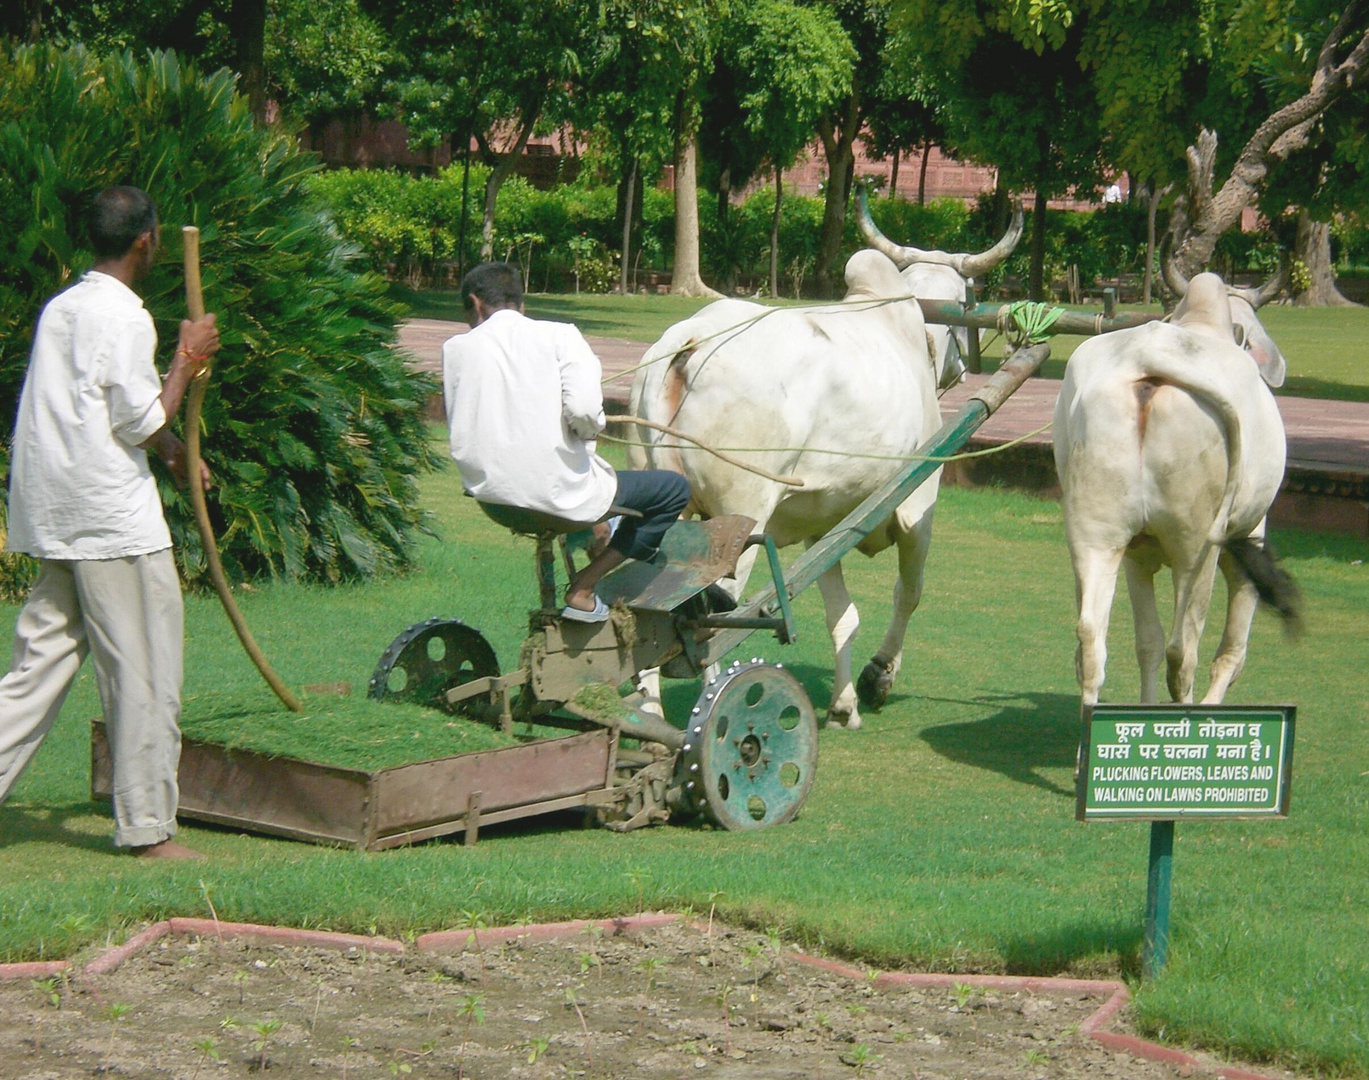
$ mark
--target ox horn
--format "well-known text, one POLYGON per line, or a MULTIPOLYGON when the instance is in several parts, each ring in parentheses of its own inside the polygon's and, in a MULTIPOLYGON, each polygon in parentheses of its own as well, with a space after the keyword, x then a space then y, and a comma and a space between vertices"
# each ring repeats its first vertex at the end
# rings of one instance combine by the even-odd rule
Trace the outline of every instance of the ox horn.
POLYGON ((869 210, 865 187, 862 183, 857 189, 858 226, 862 236, 870 247, 886 255, 902 270, 916 263, 929 263, 949 266, 964 277, 973 277, 983 273, 1002 262, 1012 253, 1023 232, 1024 218, 1021 202, 1015 203, 1013 220, 1007 232, 993 247, 979 254, 954 254, 936 250, 927 251, 913 246, 896 244, 884 235, 874 223, 869 210))
POLYGON ((1286 286, 1287 280, 1287 267, 1281 263, 1278 269, 1261 285, 1255 288, 1233 288, 1232 291, 1250 303, 1253 308, 1258 309, 1278 296, 1286 286))
POLYGON ((1170 246, 1170 238, 1166 237, 1165 243, 1161 255, 1162 276, 1168 289, 1178 298, 1182 299, 1186 295, 1189 284, 1189 280, 1180 272, 1173 258, 1170 246))

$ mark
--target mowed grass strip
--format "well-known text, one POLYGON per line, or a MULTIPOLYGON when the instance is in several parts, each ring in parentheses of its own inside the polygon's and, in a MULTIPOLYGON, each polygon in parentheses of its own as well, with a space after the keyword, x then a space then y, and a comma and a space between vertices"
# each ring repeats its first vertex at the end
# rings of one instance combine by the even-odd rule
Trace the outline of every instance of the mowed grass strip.
MULTIPOLYGON (((890 704, 855 733, 823 731, 816 788, 797 822, 744 835, 679 824, 624 834, 581 829, 570 815, 485 830, 475 848, 444 842, 370 855, 186 824, 181 837, 211 857, 197 866, 149 865, 112 853, 107 809, 88 800, 88 719, 99 712, 91 674, 85 670, 50 738, 0 814, 0 959, 60 958, 167 914, 208 915, 211 901, 219 918, 408 936, 439 927, 606 915, 643 908, 710 909, 880 968, 1135 975, 1139 963, 1148 831, 1144 823, 1075 823, 1072 771, 1079 731, 1074 671, 1073 590, 1058 506, 1009 492, 943 490, 922 606, 913 618, 904 670, 890 704)), ((1170 969, 1138 990, 1135 1007, 1143 1027, 1166 1038, 1330 1073, 1369 1076, 1368 876, 1369 746, 1363 731, 1363 646, 1369 591, 1365 543, 1288 533, 1277 539, 1307 598, 1307 634, 1290 646, 1268 614, 1257 618, 1248 667, 1229 700, 1296 703, 1300 709, 1290 820, 1179 823, 1175 851, 1170 969)), ((241 595, 247 616, 263 648, 292 686, 347 680, 360 690, 385 646, 405 626, 433 615, 459 616, 488 634, 506 670, 514 666, 535 590, 531 541, 513 539, 484 520, 447 469, 424 481, 439 538, 423 540, 420 570, 406 577, 333 589, 269 586, 241 595)), ((234 696, 244 708, 274 708, 212 597, 188 598, 187 717, 210 695, 234 696)), ((784 649, 758 634, 739 653, 785 661, 824 710, 830 687, 830 649, 816 589, 798 598, 799 643, 784 649)), ((894 558, 850 558, 846 577, 863 617, 856 664, 874 651, 889 616, 894 558)), ((1107 700, 1131 700, 1136 684, 1129 609, 1120 594, 1113 618, 1107 700)), ((667 711, 678 721, 693 704, 698 686, 667 683, 667 711)))

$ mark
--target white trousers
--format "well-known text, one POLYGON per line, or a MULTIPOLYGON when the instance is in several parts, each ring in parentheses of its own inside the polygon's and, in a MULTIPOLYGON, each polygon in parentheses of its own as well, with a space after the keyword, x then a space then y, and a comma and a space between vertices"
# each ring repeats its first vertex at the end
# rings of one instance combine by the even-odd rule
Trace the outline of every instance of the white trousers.
POLYGON ((41 560, 42 571, 16 621, 12 666, 0 682, 0 803, 4 799, 53 725, 86 654, 91 653, 113 761, 113 802, 116 846, 141 846, 158 843, 176 833, 177 771, 180 754, 179 712, 183 669, 183 602, 171 549, 119 559, 75 561, 41 560))

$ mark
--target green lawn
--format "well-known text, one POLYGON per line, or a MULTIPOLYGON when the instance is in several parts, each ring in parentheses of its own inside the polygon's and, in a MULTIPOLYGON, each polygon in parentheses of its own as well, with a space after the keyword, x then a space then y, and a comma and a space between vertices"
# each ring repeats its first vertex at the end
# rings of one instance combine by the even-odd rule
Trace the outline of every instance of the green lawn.
MULTIPOLYGON (((1369 402, 1369 307, 1310 309, 1279 305, 1263 309, 1260 317, 1288 359, 1288 378, 1280 394, 1369 402)), ((573 322, 588 336, 613 337, 649 343, 655 341, 667 327, 693 314, 708 301, 670 296, 566 295, 535 294, 527 298, 527 312, 535 317, 573 322)), ((416 318, 461 319, 457 290, 412 291, 395 285, 394 295, 411 305, 416 318)), ((1052 340, 1052 357, 1041 370, 1045 377, 1061 378, 1067 360, 1083 337, 1063 335, 1052 340)), ((986 355, 1001 356, 1001 346, 994 344, 986 355)), ((1127 305, 1124 310, 1141 310, 1140 305, 1127 305)))
MULTIPOLYGON (((145 864, 112 853, 107 808, 90 802, 87 721, 99 708, 88 666, 46 744, 0 814, 0 960, 64 956, 98 943, 122 940, 146 921, 173 914, 208 915, 211 901, 219 918, 406 935, 483 919, 490 923, 603 915, 646 907, 706 909, 716 899, 722 914, 882 968, 1137 974, 1149 832, 1142 823, 1075 823, 1071 775, 1079 724, 1073 669, 1073 589, 1057 505, 1006 492, 950 490, 943 492, 922 608, 914 617, 907 663, 890 704, 856 733, 823 731, 817 785, 796 823, 748 835, 679 825, 619 835, 561 818, 487 829, 474 849, 442 841, 370 856, 187 824, 181 837, 211 857, 200 865, 145 864)), ((1297 702, 1300 716, 1289 821, 1180 823, 1176 834, 1170 969, 1135 995, 1140 1024, 1168 1041, 1204 1045, 1307 1070, 1369 1077, 1369 894, 1369 742, 1363 733, 1363 638, 1369 610, 1369 544, 1289 533, 1279 543, 1307 598, 1307 633, 1295 646, 1283 641, 1272 617, 1258 618, 1247 668, 1232 702, 1297 702)), ((458 616, 487 632, 506 669, 516 665, 525 611, 535 600, 530 545, 488 524, 445 469, 423 481, 438 536, 421 541, 419 570, 384 582, 330 589, 269 585, 241 595, 247 618, 276 667, 293 686, 349 680, 360 695, 382 649, 406 625, 433 615, 458 616)), ((188 598, 186 713, 276 711, 212 597, 188 598)), ((741 651, 784 661, 825 709, 831 657, 816 589, 799 597, 800 642, 784 649, 758 634, 741 651)), ((864 619, 857 657, 870 654, 888 619, 894 559, 850 559, 847 578, 864 619)), ((1105 700, 1127 700, 1136 692, 1130 618, 1119 596, 1105 700)), ((667 710, 678 721, 691 708, 698 686, 668 683, 667 710)), ((344 725, 357 703, 324 722, 344 725)))

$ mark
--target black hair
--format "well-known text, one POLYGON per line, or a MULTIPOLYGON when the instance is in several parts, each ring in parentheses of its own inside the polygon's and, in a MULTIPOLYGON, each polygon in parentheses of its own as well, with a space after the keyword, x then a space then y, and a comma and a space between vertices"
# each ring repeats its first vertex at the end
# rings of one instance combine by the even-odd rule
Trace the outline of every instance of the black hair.
POLYGON ((95 253, 99 258, 118 258, 128 253, 139 236, 157 229, 157 214, 154 202, 144 190, 129 186, 114 186, 105 189, 95 196, 89 207, 88 233, 95 253))
POLYGON ((467 312, 473 311, 472 296, 476 297, 487 307, 494 309, 505 307, 517 307, 523 302, 523 286, 518 269, 513 265, 502 262, 483 262, 472 268, 462 279, 461 292, 467 312))

